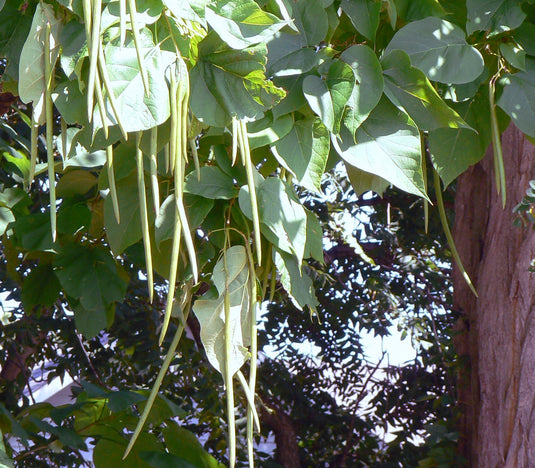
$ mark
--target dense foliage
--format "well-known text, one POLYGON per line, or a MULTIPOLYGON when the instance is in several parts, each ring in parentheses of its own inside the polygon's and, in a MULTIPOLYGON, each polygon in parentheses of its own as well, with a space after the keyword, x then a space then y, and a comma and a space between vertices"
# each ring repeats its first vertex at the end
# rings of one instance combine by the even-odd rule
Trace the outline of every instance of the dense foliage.
MULTIPOLYGON (((345 0, 217 0, 86 0, 0 1, 0 53, 6 60, 2 78, 3 102, 15 102, 14 109, 2 122, 2 191, 0 198, 4 289, 22 304, 11 316, 4 335, 25 359, 10 369, 9 352, 3 356, 3 377, 15 387, 28 381, 26 359, 52 359, 60 376, 68 368, 76 377, 87 360, 98 388, 85 383, 75 405, 55 410, 45 407, 19 410, 16 392, 7 388, 2 429, 23 441, 36 434, 36 447, 62 445, 80 450, 86 437, 95 438, 94 464, 105 466, 164 466, 188 461, 195 466, 218 465, 173 418, 179 416, 209 434, 207 445, 218 458, 229 446, 228 463, 235 465, 236 426, 252 461, 255 419, 269 420, 270 386, 286 372, 295 389, 307 386, 307 374, 314 375, 316 397, 308 396, 326 415, 328 403, 343 412, 356 434, 299 433, 302 461, 306 464, 329 463, 324 437, 367 444, 368 454, 389 451, 377 443, 373 427, 380 419, 404 428, 404 438, 418 433, 426 419, 440 420, 439 410, 406 404, 393 413, 387 398, 409 398, 411 378, 423 383, 436 358, 441 365, 426 390, 430 399, 447 388, 444 350, 436 350, 412 369, 395 370, 382 384, 389 392, 376 396, 375 416, 362 421, 351 405, 367 392, 365 376, 372 372, 359 356, 358 331, 366 327, 385 334, 391 310, 427 333, 434 329, 433 346, 445 347, 440 336, 451 322, 451 315, 436 316, 437 306, 449 304, 441 246, 427 200, 435 199, 454 261, 462 268, 449 234, 439 180, 447 187, 493 144, 498 189, 505 198, 504 173, 499 137, 510 118, 529 138, 535 138, 534 102, 535 8, 533 1, 345 0), (226 395, 228 445, 219 419, 225 405, 210 392, 194 402, 168 386, 184 388, 200 377, 214 380, 198 350, 222 376, 226 395), (260 338, 276 339, 286 353, 278 360, 260 363, 256 380, 257 318, 261 301, 281 298, 268 315, 260 338), (317 339, 328 373, 288 351, 287 342, 317 339), (342 206, 367 225, 349 241, 325 209, 342 206), (393 185, 395 216, 387 216, 379 201, 365 210, 368 190, 381 194, 393 185), (414 234, 414 209, 422 207, 431 237, 414 234), (329 179, 342 190, 325 205, 333 190, 324 173, 336 166, 346 175, 329 179), (136 429, 132 453, 122 462, 125 434, 136 429), (167 353, 156 381, 154 377, 162 343, 167 353), (401 238, 388 217, 408 226, 401 238), (154 385, 147 404, 145 394, 130 389, 154 385), (195 341, 178 341, 187 327, 195 341), (176 346, 188 361, 174 360, 176 346), (324 249, 323 230, 334 244, 324 249), (77 331, 95 347, 88 351, 77 331), (350 245, 352 255, 334 255, 350 245), (133 403, 142 414, 141 420, 130 411, 133 403), (174 398, 157 395, 162 387, 174 398)), ((406 442, 390 462, 415 464, 425 453, 408 454, 406 442)), ((342 463, 375 463, 358 452, 341 454, 342 463)), ((280 412, 300 406, 279 387, 280 412)))

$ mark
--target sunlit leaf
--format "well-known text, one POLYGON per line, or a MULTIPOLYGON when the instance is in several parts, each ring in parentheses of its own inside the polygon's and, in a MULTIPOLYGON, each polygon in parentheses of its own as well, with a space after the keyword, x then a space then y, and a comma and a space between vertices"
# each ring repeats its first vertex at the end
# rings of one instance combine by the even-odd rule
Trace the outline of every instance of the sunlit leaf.
POLYGON ((466 42, 465 33, 457 26, 447 21, 434 17, 429 17, 418 21, 411 22, 397 31, 385 50, 385 54, 397 49, 402 50, 408 54, 412 65, 425 73, 430 80, 445 83, 461 84, 473 81, 482 73, 484 64, 483 58, 478 50, 466 42))
POLYGON ((201 325, 201 339, 209 361, 213 367, 221 373, 224 373, 226 363, 225 342, 225 310, 224 303, 227 286, 230 303, 229 323, 230 331, 230 353, 229 360, 230 374, 234 375, 246 361, 247 357, 246 346, 250 345, 249 289, 248 291, 249 272, 246 252, 244 246, 234 246, 229 248, 215 266, 213 271, 212 280, 217 289, 218 297, 214 299, 199 298, 194 302, 193 309, 201 325))

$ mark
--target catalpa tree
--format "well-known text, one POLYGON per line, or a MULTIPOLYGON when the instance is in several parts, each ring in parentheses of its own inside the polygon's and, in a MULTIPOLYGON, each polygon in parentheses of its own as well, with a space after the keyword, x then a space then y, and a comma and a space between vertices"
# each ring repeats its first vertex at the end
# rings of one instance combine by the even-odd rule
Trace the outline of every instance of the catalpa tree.
MULTIPOLYGON (((27 124, 29 139, 14 130, 2 156, 12 169, 12 183, 1 192, 2 228, 5 256, 30 256, 38 264, 23 282, 22 299, 29 312, 35 306, 52 307, 59 296, 67 298, 78 330, 89 339, 114 322, 114 304, 124 298, 127 286, 123 264, 126 258, 143 265, 152 299, 156 274, 168 281, 166 305, 161 319, 160 344, 166 339, 170 322, 177 322, 164 364, 132 434, 124 455, 137 456, 136 441, 146 448, 151 442, 142 431, 183 332, 190 309, 201 324, 200 335, 209 362, 222 375, 226 392, 230 466, 235 466, 235 385, 246 394, 249 462, 253 466, 253 436, 260 423, 255 405, 256 331, 258 305, 272 294, 278 280, 296 307, 316 314, 317 301, 307 263, 323 261, 322 228, 316 216, 304 206, 303 193, 321 194, 323 173, 341 162, 357 195, 371 190, 381 194, 390 184, 423 200, 422 216, 429 216, 428 175, 432 179, 438 208, 453 258, 473 294, 478 294, 456 251, 440 192, 484 156, 487 146, 492 145, 496 188, 506 206, 506 167, 499 137, 510 120, 529 138, 535 138, 535 45, 534 2, 485 1, 329 0, 192 0, 82 0, 0 2, 0 50, 7 63, 2 77, 3 91, 20 97, 19 116, 27 124), (27 190, 33 184, 42 184, 49 196, 39 209, 32 209, 27 190), (46 161, 39 157, 44 144, 46 161)), ((177 428, 171 428, 166 441, 185 440, 177 428)))

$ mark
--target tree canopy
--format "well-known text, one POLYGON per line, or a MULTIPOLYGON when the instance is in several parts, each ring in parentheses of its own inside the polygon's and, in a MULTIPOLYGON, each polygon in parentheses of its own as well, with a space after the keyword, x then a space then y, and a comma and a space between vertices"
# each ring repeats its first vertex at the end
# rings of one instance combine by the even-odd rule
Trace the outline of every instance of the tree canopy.
MULTIPOLYGON (((2 240, 2 288, 19 303, 3 325, 1 430, 21 443, 18 463, 42 450, 44 463, 72 466, 89 439, 94 443, 93 462, 97 466, 214 466, 270 459, 253 445, 260 421, 299 440, 301 462, 305 465, 452 464, 452 413, 451 326, 457 313, 450 308, 449 261, 464 270, 448 227, 448 187, 492 145, 497 186, 505 204, 506 188, 500 136, 511 120, 528 138, 535 139, 535 8, 533 1, 279 0, 118 0, 0 1, 0 55, 4 57, 0 221, 2 240), (382 335, 397 315, 405 319, 408 329, 430 343, 414 366, 391 370, 389 378, 378 379, 360 352, 359 330, 368 329, 382 335), (21 394, 33 362, 54 362, 49 378, 67 373, 84 379, 75 403, 61 408, 30 404, 21 394), (402 428, 403 443, 387 446, 377 436, 378 421, 402 428), (321 348, 321 365, 291 350, 289 343, 309 340, 321 348), (423 434, 424 423, 432 423, 433 454, 411 442, 410 437, 423 434), (304 412, 302 404, 323 417, 292 428, 287 423, 304 412), (257 360, 258 351, 269 342, 281 351, 278 359, 257 360), (374 414, 366 418, 357 410, 374 386, 374 414), (341 213, 361 221, 351 235, 341 225, 341 213), (324 454, 331 440, 350 449, 324 454), (424 386, 413 400, 411 382, 415 379, 424 386), (303 402, 292 389, 308 389, 303 402), (421 403, 440 395, 440 405, 421 403), (269 311, 260 313, 263 302, 270 302, 269 311)), ((13 447, 8 444, 0 462, 9 467, 13 447)))

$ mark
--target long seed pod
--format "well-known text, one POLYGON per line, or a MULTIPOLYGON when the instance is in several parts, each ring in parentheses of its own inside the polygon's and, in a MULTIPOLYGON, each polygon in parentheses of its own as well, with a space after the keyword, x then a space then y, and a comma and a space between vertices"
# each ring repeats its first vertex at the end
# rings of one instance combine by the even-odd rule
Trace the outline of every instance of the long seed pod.
POLYGON ((120 22, 119 26, 120 32, 120 46, 124 48, 126 37, 126 27, 127 19, 126 0, 119 0, 119 10, 120 22))
POLYGON ((151 183, 153 198, 153 204, 156 218, 159 214, 160 202, 159 190, 158 177, 157 153, 158 127, 153 127, 150 131, 150 169, 151 183))
POLYGON ((478 297, 477 291, 465 269, 456 247, 455 242, 451 233, 446 215, 440 182, 438 173, 434 169, 433 173, 434 185, 437 199, 437 203, 441 222, 452 254, 452 256, 464 279, 475 296, 478 297))
POLYGON ((95 93, 97 97, 97 101, 99 109, 99 113, 102 121, 102 126, 104 131, 104 135, 107 140, 109 133, 108 124, 107 120, 106 109, 105 105, 99 76, 97 72, 96 78, 95 89, 95 93))
POLYGON ((63 165, 63 169, 65 166, 65 162, 68 158, 67 139, 67 124, 64 118, 60 116, 60 120, 61 142, 62 147, 63 165))
POLYGON ((238 124, 238 120, 234 115, 232 118, 232 145, 231 162, 233 167, 236 161, 238 148, 238 131, 239 133, 238 124))
POLYGON ((101 41, 98 48, 99 59, 98 61, 100 73, 101 78, 116 120, 119 127, 125 140, 129 139, 128 138, 128 134, 125 130, 124 126, 121 120, 118 105, 113 90, 111 82, 106 65, 106 62, 102 44, 101 41))
POLYGON ((100 38, 101 10, 102 4, 102 0, 92 0, 92 14, 91 35, 90 40, 88 36, 89 54, 89 71, 87 87, 87 113, 88 121, 91 122, 92 118, 93 110, 98 61, 98 53, 100 38))
MULTIPOLYGON (((227 405, 228 434, 229 456, 229 467, 234 468, 236 461, 236 427, 234 408, 234 395, 233 380, 231 372, 230 363, 231 349, 232 345, 231 338, 230 301, 229 282, 229 277, 227 264, 226 247, 223 253, 225 276, 224 309, 225 318, 224 333, 224 339, 225 343, 224 350, 225 361, 224 372, 224 377, 226 389, 227 405)), ((228 229, 225 234, 228 240, 228 229)))
POLYGON ((137 26, 135 17, 136 13, 136 9, 135 0, 128 0, 128 7, 130 14, 130 19, 136 52, 140 69, 142 79, 144 87, 145 93, 148 97, 150 95, 148 75, 144 62, 144 58, 142 50, 141 39, 139 35, 139 31, 137 26))
POLYGON ((189 312, 189 308, 184 308, 184 313, 171 344, 168 350, 150 393, 142 413, 139 419, 136 427, 123 456, 123 460, 126 458, 132 449, 147 420, 164 378, 171 363, 175 357, 176 350, 182 335, 187 321, 187 317, 189 312))
POLYGON ((190 261, 190 265, 195 283, 198 283, 198 266, 194 244, 184 206, 183 201, 184 168, 184 161, 179 158, 175 165, 175 201, 184 237, 185 244, 188 252, 188 256, 190 261))
MULTIPOLYGON (((242 372, 239 370, 236 374, 244 392, 248 405, 248 412, 250 408, 254 424, 254 428, 260 433, 260 423, 257 411, 254 402, 255 396, 253 391, 251 390, 250 385, 245 378, 242 372)), ((249 468, 254 466, 253 460, 251 458, 249 461, 249 468)))
MULTIPOLYGON (((427 177, 427 168, 426 147, 425 136, 424 132, 420 131, 420 136, 421 158, 422 169, 424 184, 424 190, 427 195, 428 184, 427 177)), ((429 216, 429 202, 424 197, 423 201, 424 215, 424 225, 425 233, 428 234, 429 216)))
POLYGON ((191 138, 193 139, 189 139, 189 144, 194 162, 195 167, 197 174, 197 179, 200 183, 201 180, 200 163, 197 150, 195 139, 191 138))
POLYGON ((175 144, 170 156, 171 164, 174 164, 175 199, 180 221, 183 230, 184 240, 188 253, 191 268, 194 280, 198 282, 198 269, 195 248, 183 202, 183 188, 185 173, 185 164, 187 160, 187 120, 189 92, 189 78, 186 64, 180 56, 176 62, 176 69, 171 71, 171 117, 176 114, 176 121, 171 120, 171 134, 175 136, 175 144), (176 99, 173 99, 173 92, 176 92, 176 99))
POLYGON ((499 127, 496 113, 495 98, 495 78, 492 78, 489 83, 489 102, 491 122, 491 128, 493 151, 493 156, 495 177, 495 181, 498 194, 501 194, 503 208, 505 208, 506 202, 506 183, 505 172, 499 127))
POLYGON ((170 265, 169 280, 166 308, 162 328, 160 333, 159 342, 160 346, 161 346, 168 328, 169 323, 171 316, 175 293, 177 275, 179 259, 181 236, 182 227, 181 225, 177 207, 175 205, 175 219, 173 240, 170 265))
POLYGON ((248 283, 249 291, 249 310, 251 327, 250 332, 251 340, 250 355, 251 353, 249 382, 248 389, 251 395, 248 399, 247 416, 247 438, 249 467, 254 468, 254 433, 253 435, 255 425, 259 433, 260 431, 260 425, 254 402, 254 398, 256 386, 257 356, 258 349, 257 340, 257 323, 256 319, 257 299, 257 289, 254 260, 249 244, 247 242, 245 245, 249 267, 249 279, 248 283))
POLYGON ((46 126, 46 137, 47 155, 50 201, 50 211, 52 238, 55 243, 57 234, 56 229, 56 202, 55 179, 53 140, 53 126, 54 122, 53 115, 53 103, 52 99, 53 79, 53 75, 51 59, 51 47, 50 43, 51 33, 51 24, 47 21, 45 30, 44 47, 44 65, 45 87, 45 104, 46 126))
POLYGON ((154 285, 153 276, 151 247, 149 227, 147 203, 146 196, 144 176, 143 158, 143 154, 140 147, 142 132, 137 132, 136 137, 136 151, 137 177, 139 200, 141 222, 143 237, 148 283, 150 301, 152 304, 153 299, 154 285))
POLYGON ((253 170, 247 133, 246 123, 242 120, 240 120, 237 127, 238 141, 243 164, 245 168, 246 172, 250 198, 252 210, 253 224, 258 265, 261 265, 262 258, 261 251, 261 239, 259 214, 253 170))
POLYGON ((35 119, 34 113, 32 112, 31 124, 30 149, 30 168, 27 187, 29 187, 34 179, 38 153, 38 134, 39 126, 35 119))
POLYGON ((181 113, 179 109, 181 110, 181 103, 177 102, 178 95, 177 97, 178 83, 174 71, 172 69, 170 75, 170 124, 169 157, 167 171, 173 175, 175 163, 178 158, 177 155, 179 152, 178 146, 181 133, 179 129, 181 124, 180 119, 181 113))
POLYGON ((114 170, 113 161, 113 145, 106 146, 107 166, 107 173, 109 185, 111 199, 114 213, 117 223, 120 224, 120 212, 117 193, 116 187, 114 170))

